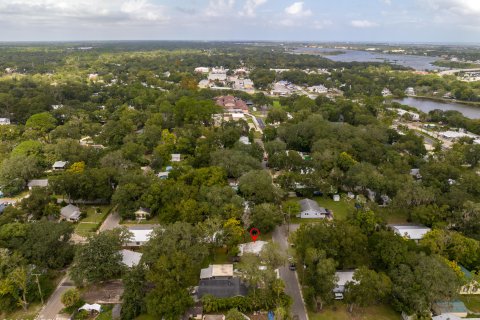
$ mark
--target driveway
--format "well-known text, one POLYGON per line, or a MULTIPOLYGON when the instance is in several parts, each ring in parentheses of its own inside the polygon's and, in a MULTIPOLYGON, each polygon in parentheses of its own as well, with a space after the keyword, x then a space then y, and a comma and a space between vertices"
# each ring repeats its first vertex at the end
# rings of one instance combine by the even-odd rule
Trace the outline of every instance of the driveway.
POLYGON ((112 211, 107 217, 102 224, 98 230, 98 232, 102 232, 108 230, 112 230, 120 226, 120 217, 119 213, 116 210, 112 210, 112 211))
POLYGON ((39 314, 35 319, 38 320, 56 320, 57 316, 64 307, 63 303, 61 302, 61 298, 64 292, 70 289, 75 287, 71 279, 66 275, 60 282, 53 294, 51 295, 46 304, 42 309, 39 314))
MULTIPOLYGON (((291 307, 291 312, 293 316, 298 316, 298 320, 308 320, 308 316, 303 299, 298 278, 296 271, 290 271, 287 265, 279 268, 280 277, 281 277, 285 284, 285 292, 293 299, 293 303, 291 307)), ((289 246, 287 238, 287 227, 284 225, 276 228, 273 234, 273 241, 279 245, 282 251, 288 254, 288 250, 289 246)), ((290 225, 290 233, 298 228, 298 225, 290 225)))

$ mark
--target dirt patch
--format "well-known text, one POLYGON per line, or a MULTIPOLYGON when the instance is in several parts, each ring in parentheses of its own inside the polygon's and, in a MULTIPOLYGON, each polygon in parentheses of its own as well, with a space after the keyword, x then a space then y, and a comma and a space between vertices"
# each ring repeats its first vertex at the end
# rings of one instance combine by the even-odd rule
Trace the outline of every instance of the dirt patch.
POLYGON ((121 296, 124 290, 123 284, 121 280, 114 280, 106 282, 89 286, 82 295, 82 297, 85 301, 89 303, 110 304, 114 304, 121 303, 121 296))

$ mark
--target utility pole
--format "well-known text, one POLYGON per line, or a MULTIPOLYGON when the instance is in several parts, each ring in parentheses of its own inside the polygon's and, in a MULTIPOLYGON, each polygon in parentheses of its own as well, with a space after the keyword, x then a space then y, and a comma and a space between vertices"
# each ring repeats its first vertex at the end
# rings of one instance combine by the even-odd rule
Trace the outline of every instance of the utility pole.
POLYGON ((41 300, 42 305, 44 304, 43 295, 41 290, 41 286, 40 285, 38 276, 42 275, 40 274, 31 274, 34 275, 36 277, 36 281, 38 288, 41 300))

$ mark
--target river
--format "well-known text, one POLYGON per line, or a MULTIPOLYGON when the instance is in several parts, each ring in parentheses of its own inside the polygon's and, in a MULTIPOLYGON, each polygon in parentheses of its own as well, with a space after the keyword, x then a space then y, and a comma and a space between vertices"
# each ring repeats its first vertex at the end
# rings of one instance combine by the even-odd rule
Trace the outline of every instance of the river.
POLYGON ((440 59, 437 57, 421 56, 401 54, 389 54, 356 50, 349 50, 325 48, 308 48, 302 47, 295 49, 294 53, 301 54, 306 54, 321 55, 333 61, 340 62, 375 62, 380 63, 387 62, 387 63, 400 65, 420 71, 430 70, 443 70, 448 69, 432 65, 432 63, 440 59), (342 52, 339 55, 338 52, 342 52))
POLYGON ((439 109, 444 111, 451 110, 455 110, 460 112, 466 117, 473 119, 480 119, 480 106, 476 106, 458 103, 452 102, 445 102, 411 97, 407 97, 402 99, 393 101, 406 105, 413 107, 426 113, 435 109, 439 109))

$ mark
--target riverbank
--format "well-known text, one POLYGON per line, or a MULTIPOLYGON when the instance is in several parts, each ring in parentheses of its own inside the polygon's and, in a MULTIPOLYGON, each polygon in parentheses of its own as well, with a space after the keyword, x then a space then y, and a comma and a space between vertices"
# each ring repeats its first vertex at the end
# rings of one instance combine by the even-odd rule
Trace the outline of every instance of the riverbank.
POLYGON ((449 110, 457 111, 461 113, 466 117, 472 119, 480 119, 480 103, 473 102, 471 103, 466 103, 457 101, 453 101, 448 99, 437 98, 433 98, 420 96, 410 96, 399 99, 392 99, 392 101, 415 108, 425 113, 438 109, 444 111, 451 111, 449 110))
POLYGON ((453 104, 453 103, 457 104, 461 104, 480 107, 480 102, 475 102, 458 100, 454 99, 448 99, 439 97, 421 96, 411 96, 409 95, 403 98, 394 98, 398 100, 406 98, 412 98, 425 100, 429 100, 436 101, 448 104, 453 104))

